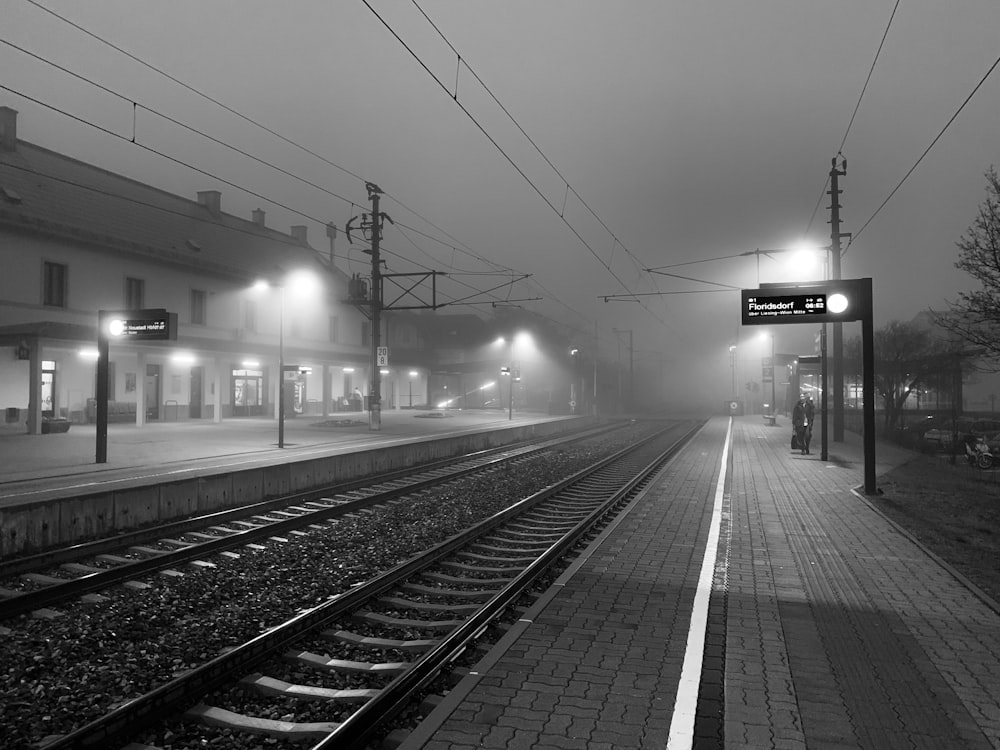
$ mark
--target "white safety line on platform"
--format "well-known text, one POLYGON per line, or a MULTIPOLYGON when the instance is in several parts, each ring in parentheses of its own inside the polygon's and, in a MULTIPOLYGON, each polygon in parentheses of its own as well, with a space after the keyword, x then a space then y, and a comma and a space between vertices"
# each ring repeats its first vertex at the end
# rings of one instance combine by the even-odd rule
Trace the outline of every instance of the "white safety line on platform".
POLYGON ((715 570, 728 458, 734 420, 730 416, 715 493, 712 515, 704 556, 693 604, 686 650, 675 702, 666 750, 690 750, 693 745, 694 729, 707 626, 709 602, 715 570))

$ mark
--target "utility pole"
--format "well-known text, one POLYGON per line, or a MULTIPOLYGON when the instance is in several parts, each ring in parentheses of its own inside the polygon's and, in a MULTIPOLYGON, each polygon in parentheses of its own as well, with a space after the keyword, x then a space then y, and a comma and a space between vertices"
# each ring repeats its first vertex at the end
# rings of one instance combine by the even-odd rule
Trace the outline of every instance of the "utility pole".
POLYGON ((619 411, 631 411, 634 407, 634 364, 633 333, 633 329, 613 329, 618 343, 618 357, 619 411), (624 399, 622 393, 621 358, 621 338, 617 335, 621 333, 628 333, 629 347, 629 383, 628 400, 624 399))
POLYGON ((330 240, 330 249, 329 260, 331 271, 335 268, 335 245, 337 233, 337 227, 332 222, 328 222, 326 229, 326 233, 330 240))
MULTIPOLYGON (((833 442, 844 442, 844 413, 843 326, 842 322, 834 322, 832 326, 833 340, 833 382, 832 386, 833 406, 833 442)), ((841 239, 851 235, 840 232, 840 211, 839 196, 842 192, 839 188, 838 178, 846 175, 846 159, 841 156, 841 165, 839 170, 836 156, 831 161, 832 167, 829 175, 830 179, 831 213, 830 223, 831 227, 831 275, 834 280, 841 280, 841 239)))
POLYGON ((370 430, 381 431, 381 366, 378 355, 381 344, 381 272, 380 245, 382 218, 379 211, 379 197, 382 191, 374 183, 365 183, 372 204, 371 223, 372 286, 370 294, 371 323, 372 331, 371 362, 371 382, 369 398, 370 422, 370 430))

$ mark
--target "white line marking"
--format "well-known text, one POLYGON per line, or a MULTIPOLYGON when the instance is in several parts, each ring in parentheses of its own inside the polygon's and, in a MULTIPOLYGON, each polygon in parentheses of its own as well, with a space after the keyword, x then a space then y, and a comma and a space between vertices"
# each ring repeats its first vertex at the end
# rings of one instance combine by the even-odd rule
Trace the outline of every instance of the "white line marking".
POLYGON ((715 493, 712 517, 706 544, 705 553, 694 599, 685 655, 672 717, 666 750, 689 750, 693 744, 695 718, 707 625, 709 600, 714 573, 720 532, 721 516, 729 448, 732 432, 733 420, 730 416, 715 493))

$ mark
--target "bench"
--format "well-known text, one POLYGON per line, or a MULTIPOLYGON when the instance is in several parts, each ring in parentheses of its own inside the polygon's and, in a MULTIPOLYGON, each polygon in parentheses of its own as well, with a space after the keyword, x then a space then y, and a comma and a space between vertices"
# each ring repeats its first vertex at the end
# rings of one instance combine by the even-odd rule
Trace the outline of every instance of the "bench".
POLYGON ((764 414, 763 417, 765 423, 770 426, 776 426, 776 415, 772 414, 764 414))
POLYGON ((65 433, 69 431, 71 422, 65 418, 43 417, 41 425, 41 433, 46 434, 65 433))
MULTIPOLYGON (((122 422, 136 423, 136 402, 121 402, 108 400, 108 408, 107 419, 109 423, 122 422)), ((88 422, 95 423, 97 414, 97 403, 96 399, 87 399, 86 404, 86 417, 88 422)))

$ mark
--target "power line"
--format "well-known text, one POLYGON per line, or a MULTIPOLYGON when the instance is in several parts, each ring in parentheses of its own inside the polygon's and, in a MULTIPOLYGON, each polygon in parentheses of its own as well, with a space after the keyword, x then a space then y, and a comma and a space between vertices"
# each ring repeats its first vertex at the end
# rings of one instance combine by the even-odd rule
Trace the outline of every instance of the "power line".
POLYGON ((847 245, 845 252, 872 221, 896 193, 951 125, 983 84, 1000 63, 1000 57, 998 57, 965 99, 956 111, 919 157, 911 168, 907 171, 899 182, 859 230, 854 233, 847 245))
MULTIPOLYGON (((355 202, 248 152, 238 148, 166 114, 130 98, 98 82, 79 74, 7 40, 0 39, 1 43, 122 100, 139 108, 200 136, 211 142, 226 148, 329 195, 343 201, 353 207, 358 206, 355 202)), ((0 87, 25 99, 108 134, 117 137, 143 149, 231 186, 269 203, 321 224, 326 222, 289 206, 270 199, 263 195, 163 153, 141 141, 138 137, 134 121, 131 139, 97 124, 83 119, 34 97, 0 84, 0 87)), ((401 226, 442 245, 470 255, 481 262, 498 267, 479 257, 414 228, 401 223, 401 226)), ((385 253, 403 260, 410 260, 388 249, 384 249, 385 253)), ((431 269, 420 264, 416 264, 426 270, 431 269)), ((466 284, 471 290, 476 288, 466 284)))
POLYGON ((838 150, 838 154, 841 154, 858 111, 868 86, 884 45, 886 39, 900 3, 900 0, 896 0, 894 7, 873 60, 867 77, 862 89, 838 150))
MULTIPOLYGON (((441 79, 430 68, 427 64, 402 38, 392 27, 385 18, 376 11, 367 0, 361 0, 364 4, 386 29, 403 47, 425 71, 452 99, 487 139, 549 207, 553 210, 587 250, 625 290, 629 290, 629 286, 610 266, 582 236, 577 230, 566 218, 563 211, 559 210, 497 141, 473 115, 458 98, 457 91, 453 94, 441 79)), ((489 90, 483 85, 494 100, 523 133, 523 129, 489 90)), ((450 48, 458 54, 453 45, 444 38, 450 48)), ((465 63, 466 68, 475 75, 474 71, 465 63)), ((652 311, 646 308, 655 318, 659 319, 652 311)), ((526 138, 537 148, 525 132, 526 138)), ((440 30, 434 25, 435 30, 440 34, 440 30)), ((542 156, 552 166, 548 159, 542 156)), ((476 76, 477 81, 482 81, 476 76)))
MULTIPOLYGON (((133 54, 33 0, 29 0, 33 5, 136 62, 270 134, 331 166, 336 168, 357 179, 364 181, 361 176, 277 132, 133 54)), ((353 207, 358 204, 325 188, 188 125, 157 110, 134 100, 101 84, 5 40, 0 40, 13 48, 94 86, 121 99, 214 142, 347 203, 353 207)), ((430 240, 468 255, 481 262, 497 266, 469 250, 462 249, 412 227, 406 228, 430 240)), ((432 222, 406 206, 399 199, 395 201, 426 223, 456 241, 432 222)), ((274 205, 285 208, 322 224, 328 223, 293 210, 277 202, 269 201, 274 205)), ((256 195, 251 191, 232 185, 252 195, 256 195)), ((136 142, 134 130, 132 142, 136 142)))
MULTIPOLYGON (((878 61, 889 31, 899 6, 900 0, 896 0, 895 4, 885 29, 864 84, 853 112, 842 139, 837 155, 841 156, 849 134, 878 61)), ((828 174, 807 226, 805 234, 808 234, 830 183, 829 174, 828 174)))
MULTIPOLYGON (((460 63, 468 70, 496 104, 565 185, 567 194, 570 190, 579 201, 617 243, 631 256, 633 255, 601 218, 572 186, 567 179, 547 156, 490 88, 461 55, 440 29, 415 0, 410 0, 413 4, 457 57, 460 63)), ((457 90, 453 98, 457 99, 457 90)), ((560 214, 564 214, 564 209, 560 214)))
MULTIPOLYGON (((305 153, 361 181, 367 182, 364 178, 343 166, 334 162, 309 148, 290 139, 252 118, 227 105, 218 99, 190 85, 152 64, 140 58, 136 55, 117 45, 105 39, 99 35, 76 23, 43 5, 35 0, 28 0, 32 5, 72 27, 84 34, 116 51, 146 68, 164 77, 185 89, 210 102, 250 124, 272 135, 282 141, 299 149, 305 153)), ((133 139, 132 142, 136 145, 157 155, 194 170, 195 171, 218 180, 223 183, 231 186, 248 194, 267 201, 272 204, 320 224, 327 225, 329 222, 322 220, 299 211, 277 201, 274 201, 254 192, 232 182, 218 177, 206 171, 193 166, 181 160, 176 159, 149 146, 139 143, 133 139)), ((111 93, 130 102, 135 106, 142 106, 144 109, 169 121, 186 128, 212 141, 220 144, 250 158, 255 159, 264 165, 269 166, 285 174, 289 174, 277 166, 261 160, 248 153, 235 148, 203 132, 193 128, 158 111, 145 105, 140 105, 136 102, 95 82, 80 76, 76 76, 91 84, 111 93)), ((445 247, 449 247, 454 251, 464 253, 477 260, 497 268, 505 268, 476 254, 468 249, 451 244, 431 235, 425 233, 414 227, 406 227, 411 231, 439 244, 445 247)), ((89 125, 110 135, 121 138, 120 135, 111 131, 72 115, 57 108, 8 88, 2 87, 8 90, 40 105, 58 112, 79 122, 89 125)), ((419 218, 430 226, 456 242, 458 241, 425 217, 407 206, 395 197, 394 200, 415 216, 419 218)), ((546 202, 555 210, 555 206, 551 204, 531 182, 503 150, 495 142, 485 131, 482 132, 490 139, 511 163, 525 178, 546 202)), ((597 259, 601 262, 600 258, 597 254, 569 222, 561 214, 561 217, 569 228, 597 259)), ((352 208, 359 205, 352 201, 329 191, 317 185, 304 181, 311 186, 324 191, 350 204, 352 208)), ((575 190, 572 190, 583 205, 590 211, 606 230, 610 233, 610 230, 575 190)), ((608 265, 604 264, 609 272, 623 287, 627 289, 628 285, 614 273, 608 265)), ((479 125, 463 105, 459 104, 460 108, 478 125, 479 125)), ((77 75, 49 61, 44 61, 66 72, 77 75)), ((557 297, 547 290, 544 291, 553 299, 563 304, 557 297)), ((371 6, 366 3, 371 11, 385 24, 385 21, 381 19, 371 6)), ((406 48, 405 43, 386 25, 386 26, 406 48)), ((441 83, 428 68, 427 71, 441 86, 441 83)), ((564 305, 565 307, 576 315, 580 315, 579 313, 568 306, 564 305)), ((623 249, 631 256, 633 255, 623 244, 623 249)), ((470 68, 470 72, 479 80, 478 76, 470 68)), ((415 54, 410 50, 416 59, 423 64, 415 54)), ((568 184, 567 182, 567 189, 573 189, 568 184)), ((395 255, 391 251, 387 251, 391 255, 395 255)), ((499 105, 499 100, 493 97, 499 105)), ((556 168, 549 162, 553 169, 556 168)), ((36 57, 33 53, 28 53, 36 57)), ((493 96, 492 91, 489 95, 493 96)), ((10 45, 16 48, 16 45, 10 45)), ((633 262, 635 262, 634 255, 633 262)))
MULTIPOLYGON (((354 201, 323 187, 279 166, 232 145, 201 130, 187 124, 156 109, 131 98, 98 82, 39 55, 8 40, 0 39, 0 42, 19 52, 37 60, 132 105, 161 118, 166 121, 185 129, 223 147, 248 158, 275 171, 340 200, 353 207, 357 205, 354 201)), ((446 247, 452 248, 490 265, 495 265, 468 250, 458 248, 440 239, 412 227, 407 227, 412 231, 446 247)), ((397 202, 416 216, 447 236, 449 235, 431 222, 397 200, 397 202)), ((136 133, 135 122, 133 118, 133 135, 131 142, 136 143, 136 133)))
POLYGON ((61 15, 34 0, 26 0, 31 4, 85 34, 120 53, 146 68, 170 80, 185 89, 223 109, 241 119, 261 129, 288 144, 361 181, 366 182, 363 177, 302 145, 286 137, 215 98, 186 83, 157 67, 61 15))

